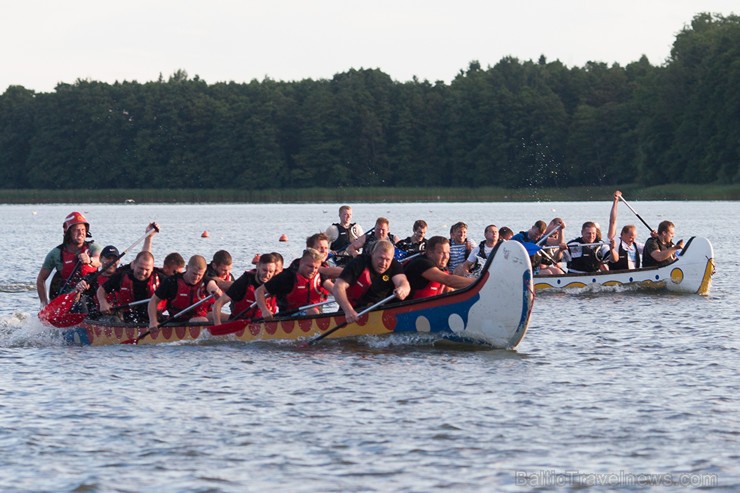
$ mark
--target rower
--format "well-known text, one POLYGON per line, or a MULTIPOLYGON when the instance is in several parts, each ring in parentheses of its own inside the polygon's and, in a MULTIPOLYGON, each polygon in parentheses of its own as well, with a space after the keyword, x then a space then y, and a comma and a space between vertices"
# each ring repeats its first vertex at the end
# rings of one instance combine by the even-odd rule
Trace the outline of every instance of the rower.
POLYGON ((463 222, 461 221, 454 224, 450 229, 450 237, 449 241, 450 249, 450 256, 448 268, 450 272, 454 272, 456 268, 464 262, 468 258, 474 247, 472 241, 467 238, 467 234, 468 226, 463 222))
POLYGON ((567 262, 569 273, 588 273, 609 270, 604 260, 607 258, 609 249, 606 245, 599 244, 601 241, 596 223, 588 221, 582 224, 581 236, 567 243, 568 251, 564 253, 563 257, 567 262))
POLYGON ((226 290, 235 280, 231 272, 233 260, 229 252, 225 250, 219 250, 214 255, 206 270, 205 277, 206 282, 213 281, 218 287, 222 291, 226 290))
MULTIPOLYGON (((176 314, 208 296, 208 291, 218 289, 214 284, 207 286, 204 281, 204 277, 207 267, 205 258, 200 255, 194 255, 189 260, 184 273, 178 273, 162 281, 153 294, 147 307, 150 329, 157 329, 158 317, 158 309, 161 301, 166 301, 166 309, 170 315, 176 314)), ((207 302, 199 305, 191 314, 190 322, 206 322, 212 302, 207 302)))
MULTIPOLYGON (((260 285, 255 291, 256 302, 265 319, 269 320, 273 318, 267 299, 271 295, 276 297, 280 312, 292 311, 306 305, 316 304, 325 299, 329 292, 327 287, 331 281, 321 279, 319 272, 324 255, 313 248, 305 248, 296 269, 289 268, 276 275, 264 284, 260 285)), ((319 313, 319 308, 315 307, 304 312, 309 315, 319 313)))
POLYGON ((352 242, 346 249, 348 253, 354 257, 357 257, 361 252, 370 253, 372 252, 372 248, 374 243, 381 240, 388 240, 394 245, 398 242, 398 238, 389 232, 389 220, 384 217, 378 217, 373 228, 369 231, 352 242))
POLYGON ((479 264, 478 259, 482 259, 485 261, 498 243, 499 241, 499 231, 495 224, 489 224, 484 230, 484 240, 471 251, 467 259, 461 264, 457 268, 454 274, 462 276, 470 274, 479 264))
POLYGON ((422 218, 414 222, 412 229, 412 235, 403 240, 401 240, 396 244, 396 248, 401 250, 408 255, 416 254, 424 251, 426 247, 427 241, 425 237, 428 227, 427 223, 422 218))
POLYGON ((348 255, 343 255, 347 247, 355 240, 363 235, 362 227, 355 223, 351 222, 352 216, 352 208, 348 205, 342 205, 339 209, 339 222, 333 224, 327 228, 325 233, 330 243, 330 249, 337 265, 342 265, 349 261, 348 255))
POLYGON ((65 219, 63 223, 63 242, 48 253, 37 276, 36 284, 38 296, 42 307, 46 306, 51 298, 70 290, 86 275, 95 272, 100 265, 99 256, 101 247, 86 239, 91 236, 89 223, 83 214, 76 212, 71 212, 65 219), (52 280, 50 292, 47 296, 45 282, 55 269, 56 273, 52 280))
MULTIPOLYGON (((126 305, 139 301, 147 300, 153 296, 160 283, 159 273, 155 269, 153 255, 147 251, 141 251, 130 265, 119 270, 115 273, 103 284, 97 288, 97 298, 101 313, 109 315, 113 313, 111 303, 113 298, 118 305, 126 305)), ((123 313, 123 318, 125 322, 144 324, 148 322, 147 305, 138 305, 123 313)))
POLYGON ((674 236, 675 226, 671 221, 666 220, 661 222, 658 227, 657 236, 647 239, 644 250, 644 267, 650 267, 655 266, 660 267, 671 263, 678 259, 676 253, 684 247, 683 239, 676 244, 672 241, 674 236))
POLYGON ((448 273, 447 266, 450 256, 450 245, 449 240, 441 236, 434 236, 428 240, 427 249, 424 254, 411 260, 403 269, 410 285, 410 299, 417 299, 436 295, 466 287, 474 282, 474 278, 466 277, 448 273))
POLYGON ((356 309, 373 304, 388 297, 395 292, 397 299, 404 300, 410 292, 410 287, 402 266, 394 257, 395 248, 392 242, 388 240, 378 240, 375 245, 370 255, 362 255, 352 260, 344 269, 335 283, 333 295, 345 314, 346 323, 352 323, 357 320, 358 315, 356 309))
MULTIPOLYGON (((614 198, 610 214, 609 229, 608 227, 607 237, 610 247, 610 254, 608 265, 610 270, 618 270, 635 269, 640 268, 642 256, 644 251, 644 245, 636 240, 637 236, 637 229, 635 225, 630 224, 623 226, 618 240, 616 237, 617 219, 618 211, 618 204, 622 195, 620 190, 614 191, 614 198)), ((657 233, 653 231, 653 236, 657 236, 657 233)))
MULTIPOLYGON (((256 289, 263 285, 276 274, 276 257, 271 254, 262 254, 259 259, 255 269, 244 272, 214 303, 212 312, 215 325, 220 325, 222 318, 221 308, 231 301, 231 310, 230 319, 238 315, 240 318, 247 319, 261 318, 264 316, 261 310, 255 305, 256 299, 255 293, 256 289)), ((270 313, 274 312, 276 308, 275 297, 268 297, 267 303, 270 313)))

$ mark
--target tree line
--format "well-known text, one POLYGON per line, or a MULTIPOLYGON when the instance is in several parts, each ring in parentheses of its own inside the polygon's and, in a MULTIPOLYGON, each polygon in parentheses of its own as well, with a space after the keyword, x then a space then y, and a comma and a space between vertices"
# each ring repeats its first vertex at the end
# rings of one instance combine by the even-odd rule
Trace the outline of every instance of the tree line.
POLYGON ((644 57, 625 66, 592 62, 571 69, 558 61, 523 61, 508 56, 486 69, 474 60, 449 83, 417 80, 397 82, 378 69, 352 69, 327 80, 276 81, 268 78, 247 83, 208 83, 181 70, 157 81, 106 83, 84 80, 58 85, 52 93, 39 93, 13 85, 0 96, 0 187, 25 189, 129 188, 252 188, 374 186, 508 187, 740 182, 740 20, 738 16, 701 13, 677 34, 668 60, 657 66, 644 57))

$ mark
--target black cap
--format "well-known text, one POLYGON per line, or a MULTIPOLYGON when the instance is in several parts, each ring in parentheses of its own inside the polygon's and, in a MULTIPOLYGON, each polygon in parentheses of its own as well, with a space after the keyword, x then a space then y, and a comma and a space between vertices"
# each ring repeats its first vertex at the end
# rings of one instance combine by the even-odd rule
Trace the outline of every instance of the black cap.
POLYGON ((110 245, 107 245, 102 251, 100 255, 102 257, 108 258, 111 257, 118 257, 119 253, 118 249, 114 246, 110 245))

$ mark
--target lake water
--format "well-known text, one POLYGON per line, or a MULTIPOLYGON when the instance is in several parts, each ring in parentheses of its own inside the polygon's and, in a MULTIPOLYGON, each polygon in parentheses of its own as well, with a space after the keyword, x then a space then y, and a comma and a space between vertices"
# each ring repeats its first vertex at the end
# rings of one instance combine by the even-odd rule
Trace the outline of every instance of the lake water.
MULTIPOLYGON (((88 215, 96 242, 125 248, 142 235, 147 223, 156 219, 163 228, 153 241, 158 263, 170 251, 207 256, 224 247, 232 253, 236 274, 247 268, 255 252, 280 251, 289 259, 301 252, 304 238, 336 221, 338 205, 1 205, 0 225, 5 233, 6 259, 0 271, 0 491, 98 492, 389 491, 397 492, 573 490, 604 483, 617 490, 672 489, 677 485, 729 491, 740 490, 740 372, 738 338, 740 295, 732 286, 740 277, 734 237, 740 228, 740 207, 735 202, 636 202, 631 204, 653 228, 664 218, 676 222, 677 238, 707 236, 714 245, 717 270, 709 297, 616 290, 599 293, 538 294, 527 336, 516 351, 474 350, 436 346, 428 340, 411 336, 329 341, 304 350, 291 343, 196 343, 150 346, 64 347, 55 332, 37 322, 36 275, 45 254, 61 241, 61 222, 75 208, 88 215), (290 242, 277 242, 283 232, 290 242)), ((567 237, 576 237, 581 223, 592 218, 607 227, 610 198, 599 203, 354 204, 354 219, 368 229, 381 214, 391 219, 391 231, 406 237, 418 217, 429 222, 429 234, 446 234, 454 221, 465 220, 472 240, 481 241, 486 224, 507 225, 516 231, 528 228, 534 220, 562 216, 569 225, 567 237)), ((623 206, 619 223, 637 223, 640 238, 646 238, 646 228, 623 206)))

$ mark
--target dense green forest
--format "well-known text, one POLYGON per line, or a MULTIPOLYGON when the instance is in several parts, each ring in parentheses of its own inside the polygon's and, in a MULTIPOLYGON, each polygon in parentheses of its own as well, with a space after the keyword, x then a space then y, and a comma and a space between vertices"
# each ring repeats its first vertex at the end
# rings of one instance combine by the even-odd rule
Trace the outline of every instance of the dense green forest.
POLYGON ((53 93, 39 93, 12 85, 0 97, 0 187, 8 189, 143 188, 281 188, 368 186, 478 187, 573 186, 632 184, 647 186, 674 183, 739 183, 740 173, 740 16, 699 14, 676 37, 669 58, 658 66, 643 58, 624 67, 597 62, 571 68, 543 56, 536 62, 507 57, 488 69, 473 61, 449 83, 416 80, 398 83, 380 70, 353 69, 326 80, 276 81, 268 79, 246 83, 208 83, 183 71, 157 81, 104 83, 84 80, 58 85, 53 93))

